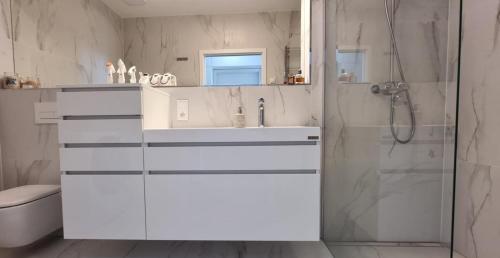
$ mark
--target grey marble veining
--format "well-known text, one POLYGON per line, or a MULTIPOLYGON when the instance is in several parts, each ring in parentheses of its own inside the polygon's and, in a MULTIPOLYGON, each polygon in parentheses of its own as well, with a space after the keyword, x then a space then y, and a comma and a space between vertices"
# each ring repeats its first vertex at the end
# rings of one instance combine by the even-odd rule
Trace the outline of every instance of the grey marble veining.
POLYGON ((500 195, 500 167, 483 165, 460 161, 458 166, 457 179, 456 207, 455 214, 455 246, 457 251, 469 258, 489 258, 498 257, 498 243, 500 243, 500 223, 499 219, 500 213, 500 207, 497 201, 500 195))
POLYGON ((499 2, 495 0, 478 1, 466 0, 463 3, 463 29, 460 86, 459 137, 459 164, 457 172, 455 223, 455 230, 456 250, 468 258, 489 258, 498 257, 498 246, 500 242, 500 209, 498 205, 500 176, 500 159, 498 155, 500 143, 498 132, 500 128, 500 120, 498 116, 498 97, 500 93, 498 87, 500 63, 500 50, 498 46, 499 29, 498 20, 498 10, 499 2))
POLYGON ((461 92, 460 107, 459 113, 461 118, 459 134, 459 151, 460 159, 469 162, 496 166, 500 165, 500 159, 497 154, 499 150, 500 140, 497 133, 500 129, 500 120, 497 113, 499 103, 497 97, 500 93, 498 85, 500 64, 500 49, 495 47, 497 22, 496 18, 498 14, 497 9, 498 1, 488 0, 479 5, 472 1, 464 1, 464 29, 460 88, 461 92))
POLYGON ((42 87, 54 87, 58 84, 83 82, 84 83, 97 83, 105 81, 105 65, 107 61, 115 62, 122 57, 123 51, 122 40, 123 36, 121 19, 99 0, 79 1, 49 0, 41 0, 39 1, 13 1, 12 11, 13 15, 15 62, 16 72, 23 76, 39 77, 42 83, 42 87))
POLYGON ((83 241, 69 240, 63 240, 59 238, 52 238, 28 248, 16 250, 4 250, 0 249, 0 257, 5 258, 72 258, 76 257, 89 258, 99 258, 103 257, 112 258, 155 258, 159 257, 180 258, 217 258, 221 257, 232 258, 238 258, 242 257, 249 258, 333 258, 326 246, 321 242, 312 242, 308 243, 302 242, 263 243, 257 242, 201 242, 179 241, 107 241, 87 240, 83 241))
POLYGON ((13 61, 12 43, 11 26, 10 1, 11 0, 0 0, 0 72, 2 76, 4 72, 12 73, 14 72, 13 61))

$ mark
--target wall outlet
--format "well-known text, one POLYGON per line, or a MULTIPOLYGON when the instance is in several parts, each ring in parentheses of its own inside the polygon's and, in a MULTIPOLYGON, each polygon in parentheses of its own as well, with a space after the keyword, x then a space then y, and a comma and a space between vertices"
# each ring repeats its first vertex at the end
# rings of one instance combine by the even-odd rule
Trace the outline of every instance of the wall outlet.
POLYGON ((176 100, 176 104, 177 108, 176 107, 177 113, 177 120, 181 121, 185 121, 189 120, 189 100, 176 100))

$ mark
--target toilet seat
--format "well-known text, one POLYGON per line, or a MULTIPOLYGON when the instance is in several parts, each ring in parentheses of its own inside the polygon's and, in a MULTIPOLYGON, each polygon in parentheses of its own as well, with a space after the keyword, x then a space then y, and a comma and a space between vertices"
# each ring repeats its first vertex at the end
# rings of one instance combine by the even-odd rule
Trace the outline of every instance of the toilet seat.
POLYGON ((32 243, 57 230, 62 227, 62 210, 60 186, 54 185, 28 185, 6 190, 0 192, 0 233, 0 248, 7 248, 24 246, 32 243), (7 234, 2 233, 7 231, 7 234))
POLYGON ((0 191, 0 209, 25 204, 60 192, 60 186, 56 185, 28 185, 9 189, 4 191, 0 191))

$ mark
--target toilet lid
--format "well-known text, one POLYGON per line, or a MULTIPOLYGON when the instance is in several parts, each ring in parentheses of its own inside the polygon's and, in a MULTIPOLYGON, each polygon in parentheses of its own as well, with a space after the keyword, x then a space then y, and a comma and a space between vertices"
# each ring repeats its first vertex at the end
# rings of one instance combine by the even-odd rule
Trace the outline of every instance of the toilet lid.
POLYGON ((0 191, 0 208, 5 208, 25 204, 48 196, 56 193, 60 192, 60 185, 27 185, 9 189, 4 191, 0 191))

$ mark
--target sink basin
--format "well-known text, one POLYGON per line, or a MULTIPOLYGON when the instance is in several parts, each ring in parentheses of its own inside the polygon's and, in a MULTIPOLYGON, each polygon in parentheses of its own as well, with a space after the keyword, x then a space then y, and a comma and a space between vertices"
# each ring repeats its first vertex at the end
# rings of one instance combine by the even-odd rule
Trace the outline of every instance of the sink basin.
POLYGON ((280 142, 285 141, 289 142, 312 141, 320 141, 320 127, 269 127, 261 128, 251 127, 249 128, 178 128, 170 129, 144 130, 144 139, 145 143, 164 142, 173 143, 177 142, 181 143, 192 142, 280 142))

